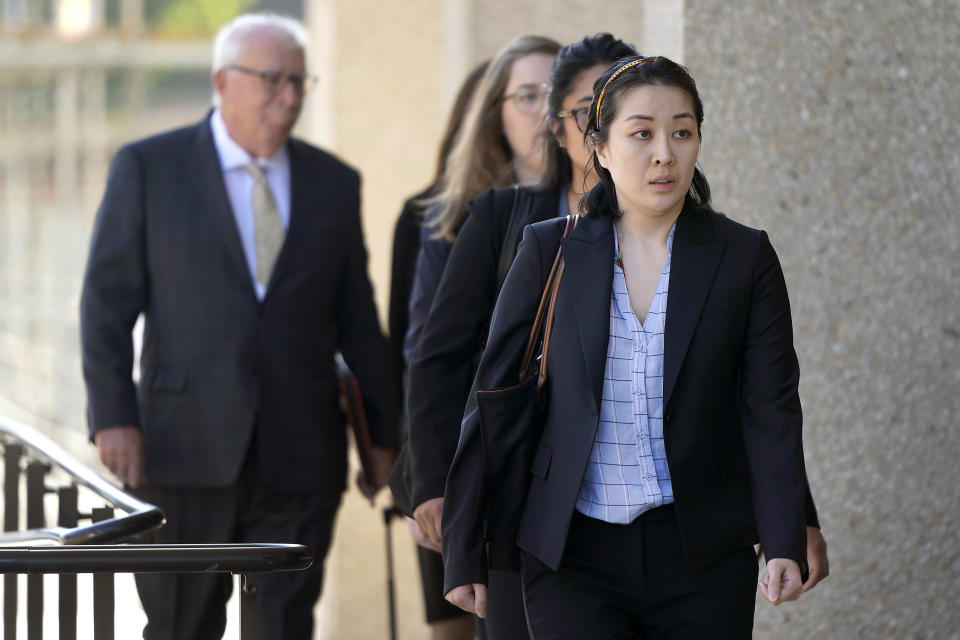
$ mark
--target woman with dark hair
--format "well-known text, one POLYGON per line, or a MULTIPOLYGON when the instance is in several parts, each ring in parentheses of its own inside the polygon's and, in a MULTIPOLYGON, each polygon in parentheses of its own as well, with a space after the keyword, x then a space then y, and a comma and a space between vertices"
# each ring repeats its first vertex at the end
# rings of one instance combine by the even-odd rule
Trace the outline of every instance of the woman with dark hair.
MULTIPOLYGON (((704 110, 695 84, 685 68, 663 57, 631 58, 616 62, 596 82, 585 133, 599 181, 582 199, 586 216, 561 243, 566 220, 548 221, 528 226, 497 303, 473 390, 488 390, 515 385, 520 362, 553 258, 561 245, 565 268, 557 294, 546 380, 545 420, 542 432, 529 434, 537 443, 526 497, 518 533, 527 616, 535 638, 750 638, 758 569, 753 544, 760 541, 768 563, 760 589, 775 604, 798 598, 802 588, 808 496, 803 458, 797 363, 785 280, 767 234, 741 225, 711 210, 709 185, 697 166, 704 110)), ((481 528, 488 505, 476 399, 472 393, 447 481, 442 529, 447 599, 470 611, 486 607, 487 568, 481 528)))
MULTIPOLYGON (((406 201, 395 226, 393 245, 391 283, 388 318, 391 353, 401 398, 405 397, 406 365, 403 355, 403 343, 408 327, 408 308, 420 244, 420 235, 424 211, 423 201, 434 194, 443 177, 447 159, 459 132, 474 92, 489 63, 484 61, 472 70, 465 79, 456 96, 443 134, 437 160, 435 175, 431 186, 406 201)), ((439 546, 425 539, 414 520, 408 518, 409 531, 417 543, 417 552, 423 591, 426 621, 430 626, 433 640, 469 639, 474 637, 474 617, 444 600, 442 591, 443 569, 439 546)))
MULTIPOLYGON (((431 310, 426 319, 410 370, 409 403, 410 441, 415 503, 426 505, 424 532, 439 544, 445 478, 456 447, 464 407, 499 287, 513 258, 524 225, 566 214, 590 184, 585 172, 589 158, 579 125, 584 120, 580 114, 591 103, 593 81, 616 59, 637 54, 632 46, 607 34, 597 34, 559 50, 550 73, 547 112, 546 171, 538 185, 488 191, 469 204, 467 217, 455 242, 431 310)), ((509 608, 514 623, 525 634, 519 576, 497 571, 492 578, 499 588, 491 608, 494 619, 487 626, 494 639, 497 613, 509 608)))

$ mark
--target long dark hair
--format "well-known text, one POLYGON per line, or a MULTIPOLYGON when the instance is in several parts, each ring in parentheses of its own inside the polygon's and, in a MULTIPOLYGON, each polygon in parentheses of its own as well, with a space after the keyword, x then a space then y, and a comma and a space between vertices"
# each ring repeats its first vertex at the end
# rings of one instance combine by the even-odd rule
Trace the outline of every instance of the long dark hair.
POLYGON ((636 56, 637 52, 634 46, 619 39, 608 33, 602 33, 588 36, 560 50, 552 66, 549 84, 546 145, 547 168, 543 178, 537 188, 542 191, 552 191, 570 182, 573 175, 570 158, 553 132, 553 127, 560 125, 562 120, 558 114, 563 108, 563 102, 569 95, 580 74, 585 70, 598 65, 609 65, 622 58, 636 56))
MULTIPOLYGON (((693 103, 699 138, 702 139, 701 127, 704 115, 703 105, 694 80, 686 68, 665 57, 643 58, 638 56, 616 62, 599 77, 594 86, 594 97, 590 107, 588 123, 584 136, 585 140, 595 146, 607 142, 610 126, 616 118, 620 108, 623 95, 629 90, 646 85, 653 85, 679 88, 689 95, 693 103), (602 92, 601 113, 596 112, 602 92)), ((601 166, 595 150, 591 154, 592 165, 599 178, 599 183, 582 197, 580 209, 592 217, 607 215, 617 217, 622 215, 617 202, 615 186, 609 171, 601 166)), ((710 209, 710 189, 707 179, 700 169, 696 166, 689 190, 685 197, 684 208, 710 209)))

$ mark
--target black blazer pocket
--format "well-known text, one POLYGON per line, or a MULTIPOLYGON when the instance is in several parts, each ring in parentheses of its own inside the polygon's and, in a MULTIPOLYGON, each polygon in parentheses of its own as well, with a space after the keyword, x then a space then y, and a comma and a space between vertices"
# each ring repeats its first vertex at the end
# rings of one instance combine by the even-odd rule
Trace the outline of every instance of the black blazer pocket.
POLYGON ((719 446, 717 453, 720 472, 721 480, 725 480, 734 478, 749 474, 749 466, 744 445, 738 442, 719 446))
POLYGON ((151 391, 174 393, 183 392, 187 386, 188 375, 185 369, 170 367, 158 367, 147 370, 145 378, 146 388, 151 391))
POLYGON ((531 474, 538 478, 544 480, 548 477, 552 456, 552 447, 541 442, 537 447, 531 467, 531 474))
POLYGON ((705 304, 701 313, 701 318, 705 317, 743 306, 748 302, 748 290, 744 288, 710 297, 705 304))

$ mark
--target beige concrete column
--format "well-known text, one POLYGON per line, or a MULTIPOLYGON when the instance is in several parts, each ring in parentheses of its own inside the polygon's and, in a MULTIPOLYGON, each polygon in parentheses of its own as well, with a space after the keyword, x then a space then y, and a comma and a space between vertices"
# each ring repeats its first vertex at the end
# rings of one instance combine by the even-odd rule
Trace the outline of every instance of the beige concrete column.
MULTIPOLYGON (((447 106, 459 82, 453 49, 445 41, 444 0, 412 0, 402 3, 384 3, 371 0, 320 0, 308 3, 305 19, 311 32, 310 69, 321 77, 319 88, 309 99, 300 135, 332 151, 363 173, 363 225, 370 258, 369 268, 384 325, 387 306, 393 226, 405 198, 426 187, 434 170, 436 144, 445 123, 447 106)), ((326 562, 326 586, 317 613, 317 637, 323 639, 387 637, 386 572, 383 522, 380 509, 387 501, 383 495, 374 510, 351 487, 342 506, 332 549, 326 562)), ((397 585, 400 638, 427 638, 417 566, 412 542, 402 521, 396 520, 392 528, 397 585)))
POLYGON ((305 137, 337 153, 345 161, 360 169, 363 175, 363 214, 373 280, 381 313, 386 310, 393 224, 406 197, 426 187, 435 165, 435 147, 445 121, 449 90, 442 0, 417 0, 395 5, 369 0, 323 0, 310 4, 307 19, 311 33, 310 69, 321 76, 320 85, 307 106, 305 137))

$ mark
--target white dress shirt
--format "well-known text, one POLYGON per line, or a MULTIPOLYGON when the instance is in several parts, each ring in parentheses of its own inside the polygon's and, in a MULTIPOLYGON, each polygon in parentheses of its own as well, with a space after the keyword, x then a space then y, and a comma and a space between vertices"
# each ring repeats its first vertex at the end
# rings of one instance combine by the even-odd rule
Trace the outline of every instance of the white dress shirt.
POLYGON ((256 276, 257 268, 252 203, 252 192, 255 179, 243 168, 253 161, 265 170, 268 185, 273 195, 284 230, 289 228, 291 194, 289 157, 285 144, 272 157, 264 159, 253 157, 235 141, 230 136, 219 109, 215 109, 210 119, 210 125, 224 178, 224 182, 254 287, 259 301, 264 298, 266 287, 258 282, 256 276))

